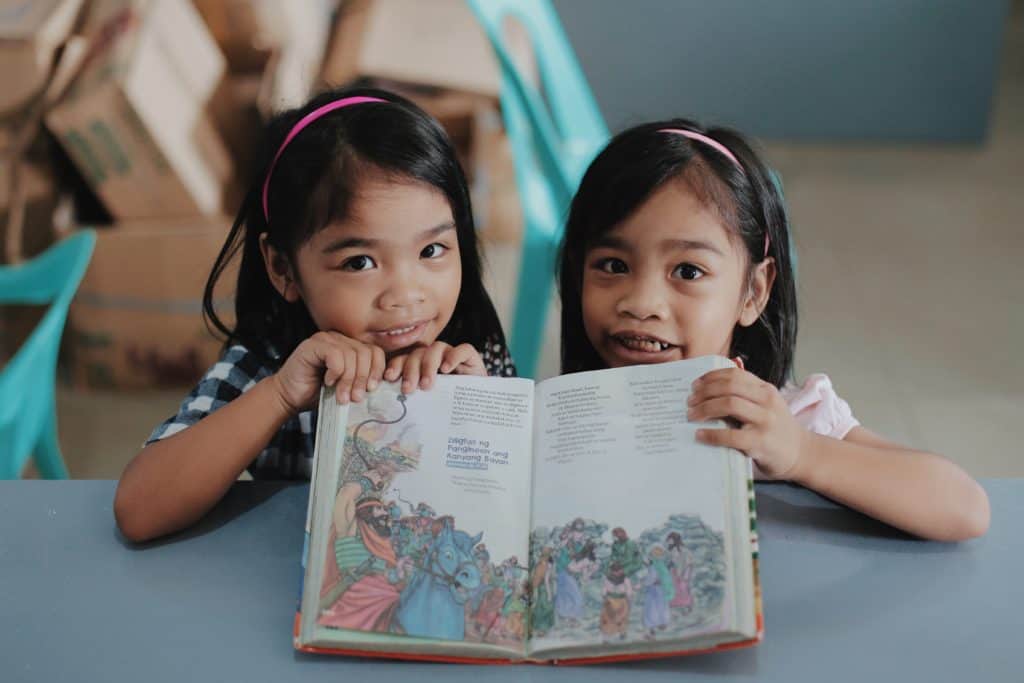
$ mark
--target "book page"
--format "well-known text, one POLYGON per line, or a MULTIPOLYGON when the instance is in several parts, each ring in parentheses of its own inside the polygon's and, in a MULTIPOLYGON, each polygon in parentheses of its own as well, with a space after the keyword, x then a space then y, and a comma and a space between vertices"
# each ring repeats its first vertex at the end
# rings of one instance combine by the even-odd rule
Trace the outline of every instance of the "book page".
POLYGON ((709 370, 730 365, 726 359, 707 357, 687 361, 574 374, 544 381, 537 388, 531 544, 532 631, 530 652, 541 656, 544 650, 574 646, 643 643, 647 646, 729 630, 733 617, 730 584, 728 488, 730 457, 740 457, 735 452, 696 443, 695 430, 702 425, 686 422, 686 403, 692 382, 709 370))
MULTIPOLYGON (((394 639, 431 639, 522 648, 526 625, 526 600, 521 587, 527 573, 533 384, 530 380, 474 377, 439 376, 432 389, 404 396, 395 384, 384 384, 360 403, 337 409, 344 414, 344 451, 318 469, 318 477, 328 473, 330 484, 314 509, 311 562, 321 561, 311 589, 317 591, 314 643, 381 643, 353 633, 395 634, 394 639)), ((304 619, 309 596, 303 598, 304 619)), ((422 642, 410 647, 422 651, 422 642)))

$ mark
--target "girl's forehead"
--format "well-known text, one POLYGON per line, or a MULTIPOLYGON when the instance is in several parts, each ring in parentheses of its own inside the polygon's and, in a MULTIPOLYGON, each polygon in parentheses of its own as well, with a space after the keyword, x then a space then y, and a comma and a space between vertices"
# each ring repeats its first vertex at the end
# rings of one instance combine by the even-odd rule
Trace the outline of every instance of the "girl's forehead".
POLYGON ((355 246, 398 246, 439 236, 455 227, 452 210, 445 195, 440 190, 422 183, 404 182, 374 182, 361 185, 349 208, 348 215, 342 220, 332 221, 312 237, 311 244, 315 250, 330 250, 340 244, 355 246))
POLYGON ((645 248, 670 246, 674 243, 684 244, 697 242, 710 244, 725 254, 734 249, 732 234, 716 209, 701 202, 683 181, 671 181, 659 188, 629 216, 609 231, 608 237, 634 248, 645 248))
POLYGON ((372 176, 360 182, 353 197, 348 218, 342 222, 342 228, 375 229, 389 232, 396 229, 407 229, 414 232, 452 218, 452 212, 447 198, 441 190, 429 184, 406 179, 390 179, 377 176, 372 176))

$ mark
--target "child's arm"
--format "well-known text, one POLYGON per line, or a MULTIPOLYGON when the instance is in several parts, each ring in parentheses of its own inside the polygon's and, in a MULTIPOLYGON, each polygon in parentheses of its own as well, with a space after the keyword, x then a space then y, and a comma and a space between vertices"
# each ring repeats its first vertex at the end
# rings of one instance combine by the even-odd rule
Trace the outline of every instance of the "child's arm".
POLYGON ((266 446, 292 413, 278 398, 275 375, 263 380, 231 402, 179 433, 146 446, 126 467, 119 482, 114 503, 114 513, 119 528, 128 539, 137 542, 148 540, 188 527, 199 519, 220 500, 241 473, 266 446))
POLYGON ((360 400, 363 392, 380 380, 385 366, 384 354, 379 348, 366 346, 337 334, 321 332, 301 343, 276 374, 262 380, 236 398, 177 434, 149 444, 128 464, 119 482, 114 503, 115 518, 123 534, 132 541, 144 541, 182 529, 194 523, 218 502, 241 473, 261 452, 290 417, 314 404, 322 382, 336 387, 339 401, 360 400))
POLYGON ((805 431, 800 456, 788 478, 834 500, 915 535, 935 540, 958 541, 983 535, 988 529, 990 517, 989 501, 984 489, 958 466, 946 459, 931 453, 904 448, 885 440, 862 427, 856 427, 842 440, 805 431))
POLYGON ((990 514, 988 499, 983 488, 954 463, 931 453, 904 448, 889 442, 863 428, 855 427, 843 441, 809 432, 796 422, 776 387, 743 370, 731 369, 710 372, 695 383, 688 417, 695 421, 731 417, 743 424, 739 429, 699 429, 697 438, 706 443, 735 448, 750 456, 769 477, 792 480, 832 499, 915 535, 935 540, 954 541, 979 536, 987 531, 990 514))

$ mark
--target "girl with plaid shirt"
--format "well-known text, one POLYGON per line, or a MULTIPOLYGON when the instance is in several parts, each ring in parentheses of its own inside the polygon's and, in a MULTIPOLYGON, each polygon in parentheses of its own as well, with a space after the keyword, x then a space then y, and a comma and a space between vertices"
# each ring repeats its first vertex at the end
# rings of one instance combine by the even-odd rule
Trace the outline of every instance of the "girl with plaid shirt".
POLYGON ((204 516, 246 468, 256 478, 309 479, 315 427, 314 407, 322 384, 335 387, 339 402, 359 401, 381 381, 402 381, 403 392, 429 388, 438 373, 515 375, 497 314, 482 284, 481 265, 466 182, 448 138, 435 120, 403 98, 375 89, 323 93, 303 107, 280 114, 269 125, 263 162, 208 280, 204 297, 204 316, 228 338, 224 354, 183 402, 178 413, 158 427, 122 475, 113 506, 119 529, 132 541, 146 540, 185 528, 204 516), (235 297, 235 323, 224 323, 213 309, 213 290, 233 256, 242 252, 235 297))

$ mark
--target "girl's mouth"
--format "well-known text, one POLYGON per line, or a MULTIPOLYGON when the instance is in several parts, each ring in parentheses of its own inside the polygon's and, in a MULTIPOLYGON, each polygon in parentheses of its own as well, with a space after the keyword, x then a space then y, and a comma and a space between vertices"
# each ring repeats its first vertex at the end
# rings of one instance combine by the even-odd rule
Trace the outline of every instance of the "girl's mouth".
POLYGON ((644 335, 630 334, 612 335, 612 339, 622 346, 630 350, 635 351, 649 353, 656 353, 663 352, 676 347, 674 345, 656 338, 644 335))
POLYGON ((610 339, 613 353, 628 363, 644 363, 661 362, 678 358, 677 352, 678 346, 652 336, 636 333, 626 332, 610 335, 610 339))
POLYGON ((394 327, 373 331, 372 335, 376 343, 386 352, 402 349, 413 345, 421 341, 423 336, 433 319, 425 319, 402 324, 394 327))

